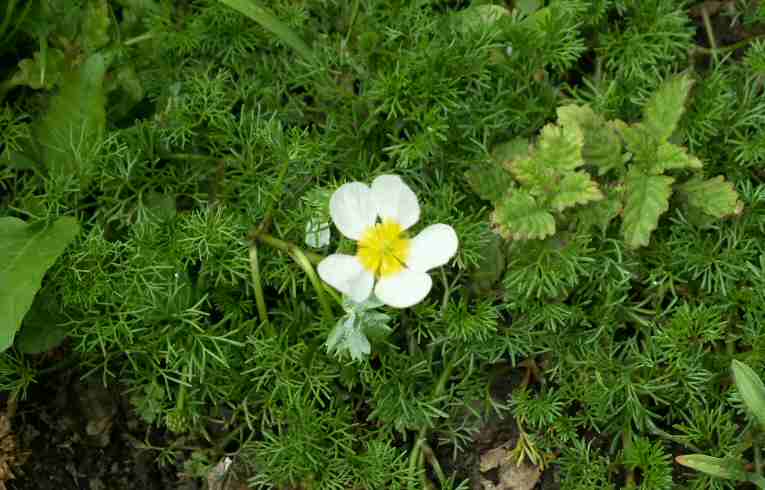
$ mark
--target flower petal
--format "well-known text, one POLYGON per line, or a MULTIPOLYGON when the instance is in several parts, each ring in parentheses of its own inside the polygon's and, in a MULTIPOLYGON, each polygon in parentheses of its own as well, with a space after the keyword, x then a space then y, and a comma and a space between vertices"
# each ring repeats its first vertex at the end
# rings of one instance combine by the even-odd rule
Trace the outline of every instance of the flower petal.
POLYGON ((458 247, 458 238, 456 233, 451 226, 444 224, 435 224, 427 227, 412 239, 408 257, 407 256, 406 264, 410 269, 418 271, 425 272, 433 268, 446 264, 450 258, 454 256, 458 247))
POLYGON ((321 248, 327 246, 330 242, 331 235, 329 222, 321 222, 314 218, 310 218, 306 225, 305 243, 309 246, 315 248, 321 248))
POLYGON ((374 281, 374 277, 370 272, 366 271, 355 256, 339 254, 333 254, 324 259, 318 264, 317 269, 319 276, 327 283, 339 291, 349 296, 356 302, 361 302, 367 299, 370 295, 372 291, 374 281))
POLYGON ((412 226, 418 221, 420 214, 420 208, 416 196, 412 190, 405 184, 401 178, 395 175, 380 175, 372 183, 371 192, 378 214, 383 220, 388 219, 394 220, 401 225, 404 230, 412 226))
POLYGON ((412 306, 422 301, 429 292, 432 286, 432 280, 429 275, 423 272, 415 271, 409 269, 405 269, 400 273, 387 278, 380 279, 375 288, 375 295, 384 303, 390 306, 398 308, 404 308, 412 306))
POLYGON ((377 213, 371 190, 367 185, 357 182, 351 182, 343 185, 334 192, 330 200, 330 214, 334 223, 343 235, 354 240, 358 240, 366 229, 375 224, 377 213))

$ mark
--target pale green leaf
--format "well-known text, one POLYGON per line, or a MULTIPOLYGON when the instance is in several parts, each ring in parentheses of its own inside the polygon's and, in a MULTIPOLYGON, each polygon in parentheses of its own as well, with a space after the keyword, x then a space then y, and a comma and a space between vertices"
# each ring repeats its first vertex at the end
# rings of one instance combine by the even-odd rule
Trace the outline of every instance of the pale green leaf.
POLYGON ((751 367, 737 360, 733 360, 731 367, 734 377, 736 387, 745 405, 755 418, 759 424, 761 428, 765 428, 765 385, 760 377, 754 371, 751 367))
POLYGON ((736 192, 732 183, 725 181, 721 175, 713 178, 705 180, 698 178, 694 178, 682 184, 679 188, 687 200, 688 204, 701 210, 705 213, 718 218, 740 213, 743 204, 739 201, 737 192, 736 192))
POLYGON ((556 210, 561 211, 572 206, 584 204, 593 201, 601 200, 603 196, 597 185, 586 172, 571 172, 564 175, 559 184, 557 189, 551 200, 551 206, 556 210))
POLYGON ((498 164, 507 166, 514 160, 527 157, 529 154, 530 149, 528 139, 519 137, 502 143, 494 147, 491 152, 492 159, 498 164))
POLYGON ((669 209, 669 200, 672 190, 673 177, 648 175, 632 170, 627 176, 625 183, 625 200, 622 229, 626 244, 632 248, 648 245, 652 231, 656 229, 660 216, 669 209))
POLYGON ((21 220, 13 217, 0 218, 0 351, 7 349, 12 343, 15 335, 41 286, 43 276, 79 232, 79 225, 74 218, 64 216, 48 227, 40 225, 29 225, 21 220))
POLYGON ((649 171, 649 173, 660 174, 668 170, 683 169, 699 169, 703 166, 701 161, 695 156, 688 154, 687 150, 680 146, 672 144, 668 142, 662 142, 656 150, 656 161, 649 171))
POLYGON ((277 17, 268 9, 262 6, 254 0, 219 0, 224 4, 236 10, 262 26, 262 27, 278 37, 282 42, 296 51, 305 59, 310 60, 315 57, 311 49, 291 28, 277 17))
POLYGON ((507 239, 540 239, 554 234, 556 229, 554 217, 547 209, 537 203, 533 196, 521 190, 515 190, 500 202, 492 215, 492 221, 500 235, 507 239))
POLYGON ((61 81, 65 68, 65 56, 62 50, 52 48, 48 48, 43 56, 41 51, 34 52, 33 58, 28 58, 18 62, 19 70, 11 79, 10 84, 13 86, 27 86, 36 90, 43 89, 50 90, 61 81))
POLYGON ((584 137, 584 143, 582 149, 582 157, 585 163, 597 167, 599 175, 603 175, 610 169, 623 167, 622 146, 619 136, 614 129, 588 106, 572 105, 560 106, 557 111, 559 124, 564 127, 577 126, 582 130, 584 137))
POLYGON ((531 156, 545 168, 550 168, 561 171, 566 170, 573 170, 584 164, 582 156, 582 149, 584 142, 583 130, 577 126, 560 126, 549 124, 542 128, 535 152, 531 156))
POLYGON ((722 478, 740 481, 750 481, 750 478, 745 469, 742 462, 737 460, 728 460, 701 454, 691 454, 687 455, 682 455, 675 458, 678 463, 689 468, 702 472, 706 474, 722 478))
POLYGON ((643 108, 644 115, 643 123, 648 131, 660 142, 667 141, 675 130, 685 110, 686 100, 694 81, 686 76, 676 76, 664 82, 643 108))
POLYGON ((67 175, 74 174, 86 178, 95 151, 101 143, 106 121, 103 82, 108 63, 107 57, 103 54, 97 53, 92 55, 77 69, 66 76, 62 83, 60 92, 52 98, 47 112, 35 127, 33 132, 38 144, 42 163, 52 174, 67 175))

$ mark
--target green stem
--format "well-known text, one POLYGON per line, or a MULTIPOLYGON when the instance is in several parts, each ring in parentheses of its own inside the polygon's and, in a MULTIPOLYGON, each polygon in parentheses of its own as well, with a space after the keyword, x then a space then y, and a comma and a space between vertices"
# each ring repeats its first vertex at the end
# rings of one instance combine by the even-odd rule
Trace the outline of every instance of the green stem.
POLYGON ((264 294, 260 277, 259 262, 257 252, 257 243, 253 242, 249 249, 249 255, 251 271, 256 302, 258 312, 261 323, 270 329, 268 316, 268 312, 266 307, 264 294))
POLYGON ((125 41, 123 44, 127 46, 148 40, 152 39, 154 37, 154 33, 150 32, 149 32, 134 37, 125 41))
POLYGON ((315 290, 323 312, 326 321, 330 323, 334 320, 334 317, 331 306, 327 299, 326 295, 324 294, 325 290, 319 277, 317 276, 312 264, 301 249, 294 246, 290 254, 293 258, 304 270, 315 290))
MULTIPOLYGON (((427 426, 420 429, 413 446, 408 465, 410 475, 414 475, 419 467, 424 461, 422 449, 426 446, 427 426)), ((433 397, 439 397, 442 393, 450 377, 453 370, 456 366, 456 361, 452 361, 447 363, 433 391, 433 397)), ((413 490, 413 483, 409 483, 410 490, 413 490)), ((424 477, 424 470, 422 474, 424 477)))
POLYGON ((718 63, 718 49, 716 40, 709 16, 709 15, 705 6, 702 6, 701 11, 702 17, 712 53, 713 58, 716 64, 718 63))
MULTIPOLYGON (((296 245, 277 238, 267 233, 259 231, 252 231, 249 236, 251 240, 256 240, 266 244, 274 248, 289 254, 295 249, 300 250, 296 245)), ((321 255, 310 252, 303 252, 304 254, 311 264, 316 265, 325 258, 321 255)))
POLYGON ((168 160, 189 161, 187 160, 196 161, 219 161, 219 157, 209 156, 211 155, 205 155, 186 153, 168 153, 166 154, 160 154, 160 158, 168 160))
POLYGON ((350 19, 348 29, 345 40, 347 43, 351 35, 354 23, 358 13, 359 7, 359 0, 354 0, 350 19))

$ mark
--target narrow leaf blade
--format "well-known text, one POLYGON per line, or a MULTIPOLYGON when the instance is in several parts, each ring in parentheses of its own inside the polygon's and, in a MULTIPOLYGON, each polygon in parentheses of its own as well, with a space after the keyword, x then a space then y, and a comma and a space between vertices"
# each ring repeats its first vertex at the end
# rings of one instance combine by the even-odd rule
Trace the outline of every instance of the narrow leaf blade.
POLYGON ((15 217, 0 218, 0 351, 7 349, 12 343, 25 315, 31 306, 35 296, 41 286, 42 280, 47 270, 57 259, 78 233, 80 228, 76 220, 70 217, 62 217, 51 225, 45 228, 28 224, 15 217))
POLYGON ((305 59, 310 60, 314 58, 313 52, 305 42, 286 24, 281 21, 269 10, 263 7, 253 0, 219 0, 224 4, 236 10, 256 22, 275 35, 283 42, 295 50, 305 59))
POLYGON ((675 458, 677 463, 712 476, 739 481, 749 481, 750 479, 741 462, 737 461, 731 461, 719 458, 701 454, 690 454, 688 455, 682 455, 675 458))
POLYGON ((761 427, 765 427, 765 385, 761 379, 754 371, 751 367, 737 360, 733 360, 731 365, 737 390, 738 390, 746 406, 755 417, 761 427))

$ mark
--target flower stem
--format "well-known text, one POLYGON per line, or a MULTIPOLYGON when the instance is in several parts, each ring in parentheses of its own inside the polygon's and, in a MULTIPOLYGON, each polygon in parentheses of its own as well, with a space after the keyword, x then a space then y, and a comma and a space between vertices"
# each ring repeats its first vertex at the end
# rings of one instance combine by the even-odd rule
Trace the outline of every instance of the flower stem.
MULTIPOLYGON (((249 238, 254 241, 259 241, 286 253, 291 254, 294 249, 303 251, 294 244, 277 238, 267 233, 258 230, 254 230, 249 234, 249 238)), ((324 256, 310 252, 302 252, 311 264, 316 265, 323 260, 324 256)))
POLYGON ((262 324, 269 325, 268 312, 266 307, 264 294, 260 277, 259 262, 257 252, 257 243, 253 242, 250 246, 249 251, 249 255, 251 271, 256 302, 258 313, 262 324))

